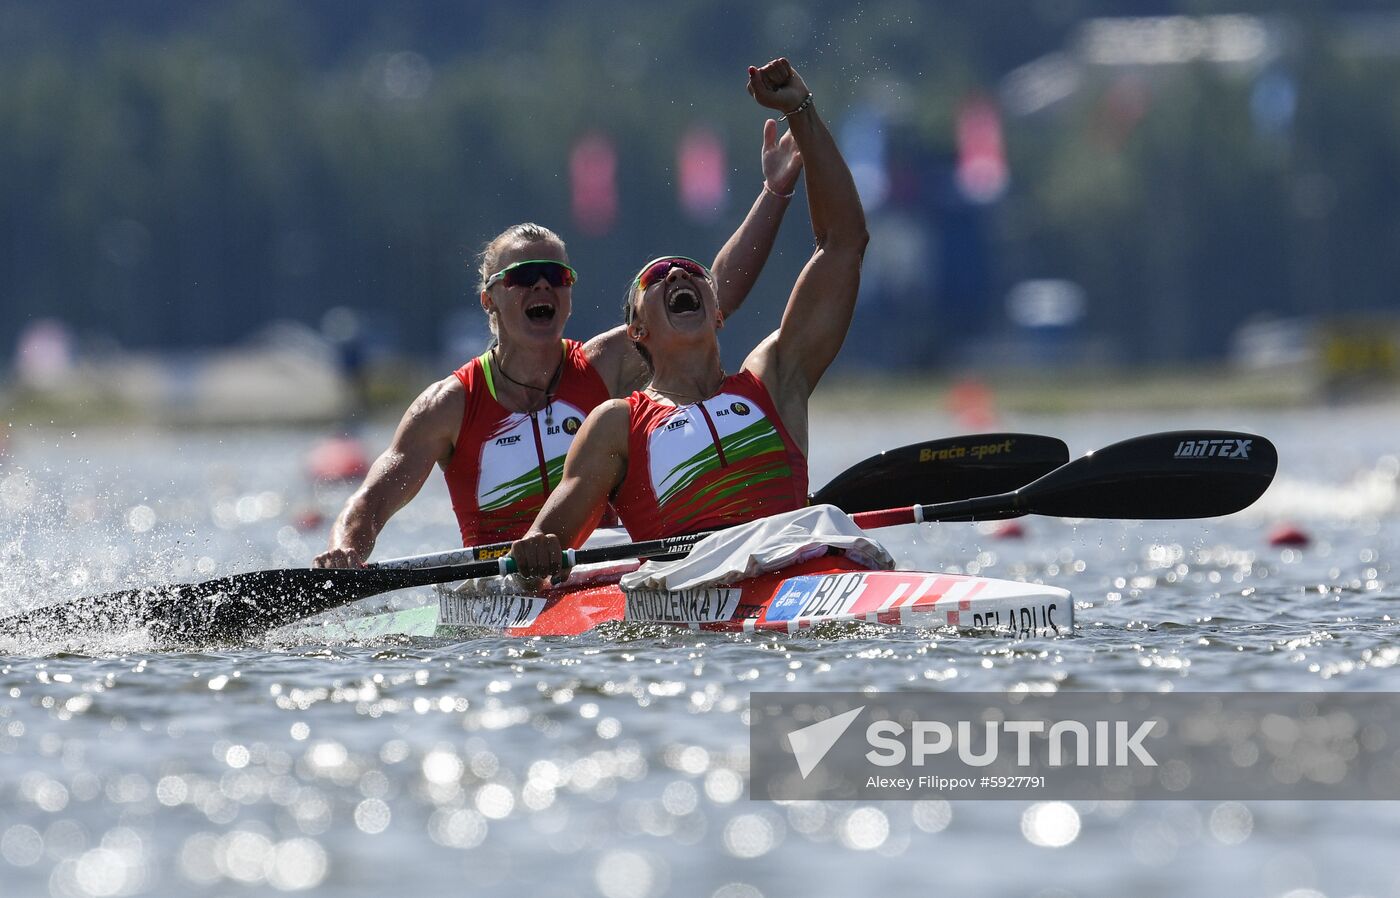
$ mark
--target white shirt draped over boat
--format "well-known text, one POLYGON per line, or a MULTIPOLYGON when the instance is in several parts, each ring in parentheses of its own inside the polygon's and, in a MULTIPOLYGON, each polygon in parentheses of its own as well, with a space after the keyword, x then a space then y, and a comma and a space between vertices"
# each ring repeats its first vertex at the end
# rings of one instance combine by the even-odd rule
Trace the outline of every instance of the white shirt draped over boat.
POLYGON ((839 550, 857 564, 875 570, 891 570, 894 566, 893 558, 881 544, 858 526, 848 515, 832 505, 816 505, 775 515, 717 532, 700 541, 685 558, 667 562, 647 562, 638 569, 623 576, 619 585, 625 590, 647 589, 684 590, 731 583, 780 569, 839 550))

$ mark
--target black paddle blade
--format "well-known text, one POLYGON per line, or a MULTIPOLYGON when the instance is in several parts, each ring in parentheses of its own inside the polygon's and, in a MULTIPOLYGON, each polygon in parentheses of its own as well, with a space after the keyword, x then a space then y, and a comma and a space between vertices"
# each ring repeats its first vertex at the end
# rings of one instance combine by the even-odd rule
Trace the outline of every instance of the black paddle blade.
POLYGON ((997 433, 955 437, 918 443, 883 452, 844 471, 812 497, 813 504, 833 504, 849 514, 915 504, 939 503, 1012 491, 1069 462, 1069 452, 1063 440, 1041 435, 1013 433, 997 433))
POLYGON ((1269 487, 1278 466, 1277 451, 1270 441, 1259 435, 1228 431, 1200 430, 1169 432, 1138 437, 1107 446, 1054 471, 1016 491, 1016 512, 1065 517, 1137 519, 1181 519, 1223 516, 1247 508, 1269 487))
POLYGON ((0 619, 0 635, 47 642, 71 634, 102 632, 118 633, 147 627, 160 642, 178 644, 241 639, 374 594, 463 577, 459 567, 450 575, 440 568, 405 570, 363 569, 303 569, 266 570, 227 576, 204 582, 150 587, 105 594, 47 606, 0 619))

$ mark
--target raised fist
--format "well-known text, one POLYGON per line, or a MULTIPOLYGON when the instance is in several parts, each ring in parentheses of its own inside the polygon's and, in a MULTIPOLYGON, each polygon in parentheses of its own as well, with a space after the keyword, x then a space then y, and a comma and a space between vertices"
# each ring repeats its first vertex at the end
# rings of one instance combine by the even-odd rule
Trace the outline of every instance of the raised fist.
POLYGON ((810 93, 801 77, 785 58, 778 58, 761 67, 749 67, 748 91, 762 106, 780 111, 785 114, 796 110, 810 93))

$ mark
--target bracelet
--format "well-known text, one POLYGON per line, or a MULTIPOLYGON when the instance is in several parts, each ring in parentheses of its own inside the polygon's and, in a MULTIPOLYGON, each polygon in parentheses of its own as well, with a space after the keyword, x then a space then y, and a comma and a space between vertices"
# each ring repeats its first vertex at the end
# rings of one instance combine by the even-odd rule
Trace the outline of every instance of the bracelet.
POLYGON ((794 190, 786 194, 778 192, 771 188, 765 179, 762 185, 762 190, 767 193, 777 198, 786 200, 792 198, 795 194, 795 186, 794 190))
POLYGON ((809 92, 798 107, 786 113, 780 117, 779 121, 785 121, 790 117, 806 111, 812 104, 814 99, 813 94, 809 92))

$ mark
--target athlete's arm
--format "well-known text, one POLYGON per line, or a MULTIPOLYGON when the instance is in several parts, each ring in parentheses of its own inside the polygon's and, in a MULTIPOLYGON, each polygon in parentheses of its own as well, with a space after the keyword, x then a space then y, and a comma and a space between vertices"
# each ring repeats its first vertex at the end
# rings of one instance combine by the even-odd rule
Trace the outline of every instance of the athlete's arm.
POLYGON ((528 579, 557 575, 562 569, 562 547, 577 545, 591 528, 612 493, 625 477, 628 451, 629 406, 625 400, 613 400, 599 406, 590 413, 570 446, 558 487, 550 493, 536 519, 524 537, 513 544, 511 552, 520 573, 528 579))
POLYGON ((617 398, 624 397, 644 387, 650 379, 650 371, 627 335, 625 326, 619 325, 591 338, 583 347, 585 357, 598 373, 612 397, 617 398))
POLYGON ((327 550, 313 560, 312 567, 360 567, 369 559, 378 536, 389 519, 418 493, 436 463, 449 460, 464 411, 465 395, 455 377, 449 377, 430 386, 419 396, 403 416, 390 445, 373 464, 364 482, 346 503, 332 529, 327 550))
MULTIPOLYGON (((777 138, 777 121, 767 120, 764 125, 761 164, 764 182, 770 189, 760 191, 747 216, 716 255, 711 270, 722 315, 729 316, 738 310, 750 292, 769 257, 791 198, 777 194, 792 194, 802 170, 802 156, 791 132, 777 138)), ((603 332, 584 345, 585 354, 614 397, 623 397, 645 386, 650 379, 650 372, 627 336, 625 327, 619 326, 603 332)))
POLYGON ((751 290, 768 259, 790 199, 802 170, 802 156, 791 133, 785 133, 780 141, 777 137, 777 122, 769 118, 764 125, 761 161, 764 182, 770 189, 760 191, 747 216, 715 257, 711 269, 720 309, 726 317, 738 310, 751 290))
POLYGON ((802 271, 789 298, 776 339, 764 340, 743 365, 761 378, 782 406, 785 398, 805 401, 839 350, 850 325, 858 289, 861 262, 868 239, 862 206, 849 170, 824 122, 820 118, 814 103, 794 113, 810 94, 805 84, 784 58, 750 71, 749 90, 762 106, 792 113, 787 120, 804 160, 810 216, 817 248, 802 271))

